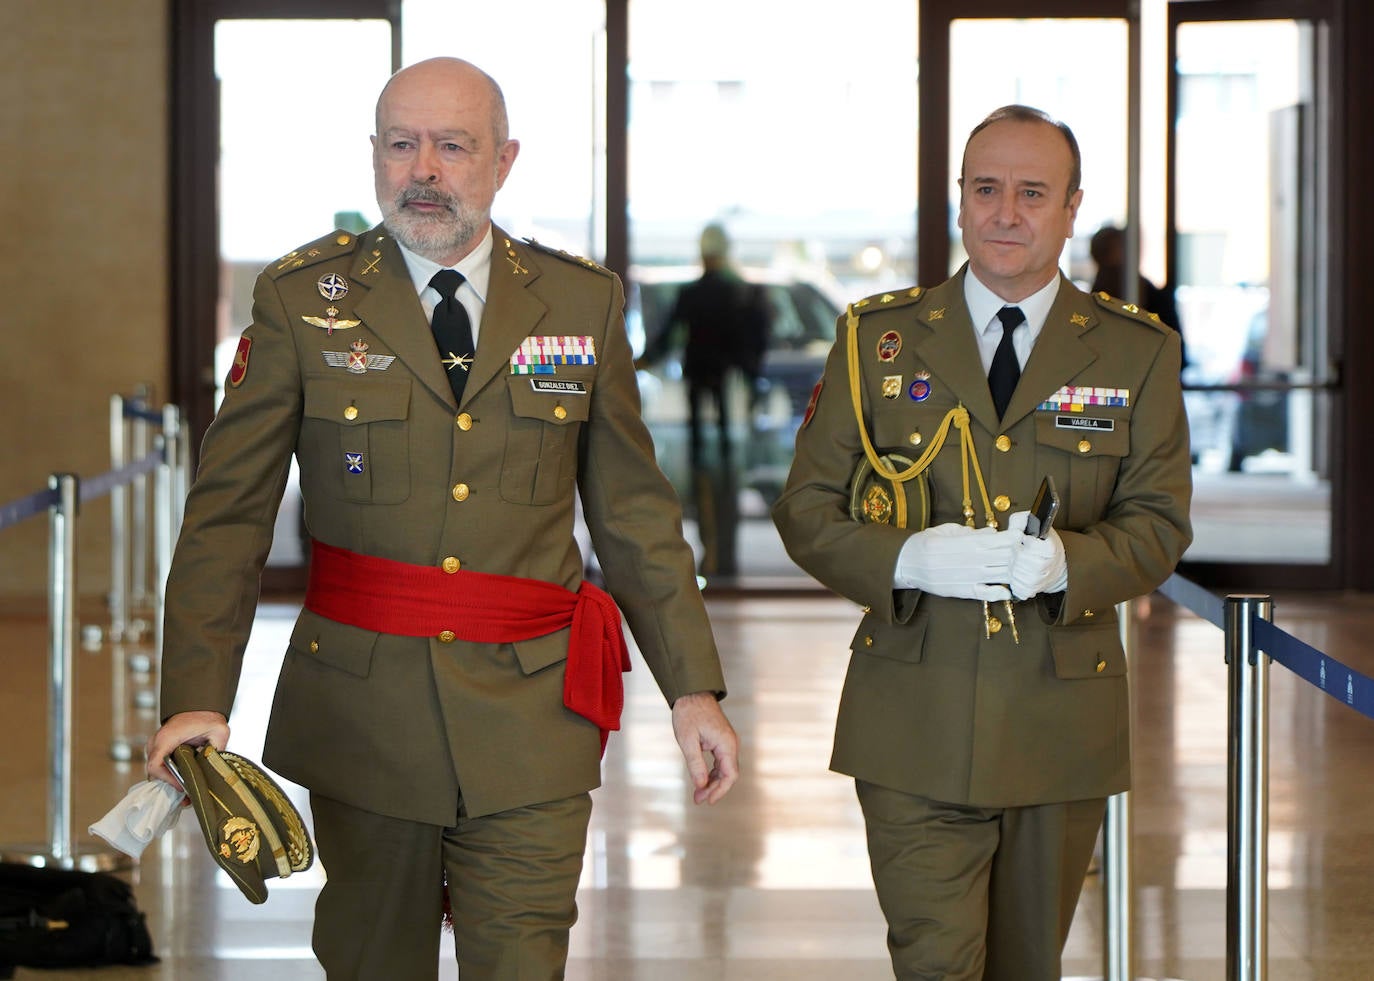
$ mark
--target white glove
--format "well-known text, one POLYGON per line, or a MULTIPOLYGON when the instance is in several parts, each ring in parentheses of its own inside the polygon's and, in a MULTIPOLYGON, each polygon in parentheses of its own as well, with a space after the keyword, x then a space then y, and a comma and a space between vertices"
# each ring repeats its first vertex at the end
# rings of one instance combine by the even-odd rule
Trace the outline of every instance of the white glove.
POLYGON ((146 780, 133 786, 122 800, 115 805, 106 815, 88 829, 90 833, 104 839, 119 850, 137 859, 148 844, 171 828, 178 820, 185 794, 160 780, 146 780))
POLYGON ((1015 542, 1008 581, 1011 591, 1018 600, 1025 600, 1045 592, 1060 592, 1066 588, 1068 575, 1066 557, 1062 541, 1056 530, 1052 528, 1044 539, 1026 535, 1024 531, 1029 512, 1021 511, 1009 516, 1007 533, 1015 542))
POLYGON ((1011 598, 1007 585, 1013 551, 1019 536, 1002 534, 990 527, 974 529, 958 523, 946 523, 914 534, 904 544, 899 554, 894 575, 894 585, 898 588, 915 588, 946 597, 996 601, 1011 598))

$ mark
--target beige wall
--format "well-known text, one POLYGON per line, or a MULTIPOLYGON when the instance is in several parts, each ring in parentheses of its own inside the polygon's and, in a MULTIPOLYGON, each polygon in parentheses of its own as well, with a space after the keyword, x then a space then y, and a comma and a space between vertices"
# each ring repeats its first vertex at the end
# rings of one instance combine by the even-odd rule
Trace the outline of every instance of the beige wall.
MULTIPOLYGON (((45 488, 50 473, 63 470, 91 478, 109 470, 109 398, 148 381, 163 395, 168 391, 167 98, 168 54, 167 0, 2 0, 0 8, 0 217, 8 231, 0 255, 0 293, 9 300, 0 325, 0 403, 6 428, 0 447, 0 505, 45 488)), ((48 520, 40 515, 0 531, 0 601, 46 596, 48 520)), ((78 526, 79 556, 77 590, 82 596, 101 596, 109 587, 109 506, 107 497, 85 505, 78 526)))

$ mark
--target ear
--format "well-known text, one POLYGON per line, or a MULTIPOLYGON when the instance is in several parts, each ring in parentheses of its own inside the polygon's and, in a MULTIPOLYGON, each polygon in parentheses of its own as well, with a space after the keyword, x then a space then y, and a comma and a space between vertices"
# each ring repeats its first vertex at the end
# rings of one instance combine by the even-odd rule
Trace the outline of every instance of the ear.
POLYGON ((503 186, 512 168, 519 151, 520 145, 518 140, 507 140, 497 152, 497 171, 496 186, 498 190, 503 186))
POLYGON ((1083 191, 1080 187, 1071 197, 1068 204, 1068 232, 1065 238, 1072 238, 1075 220, 1083 195, 1083 191))

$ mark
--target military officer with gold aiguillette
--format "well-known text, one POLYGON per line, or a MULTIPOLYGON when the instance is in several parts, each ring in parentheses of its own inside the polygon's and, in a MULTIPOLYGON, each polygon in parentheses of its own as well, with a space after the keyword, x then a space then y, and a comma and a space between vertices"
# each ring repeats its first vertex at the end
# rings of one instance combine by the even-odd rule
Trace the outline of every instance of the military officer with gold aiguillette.
POLYGON ((379 96, 373 158, 382 225, 358 236, 338 231, 268 265, 256 283, 253 322, 242 335, 219 414, 209 430, 167 587, 161 728, 148 743, 148 774, 175 782, 164 761, 180 743, 224 745, 274 519, 295 454, 312 548, 308 590, 278 680, 262 761, 307 789, 326 880, 316 907, 314 950, 330 979, 431 979, 437 976, 442 910, 447 899, 462 977, 506 981, 562 977, 590 811, 607 732, 618 727, 627 659, 621 612, 668 703, 698 803, 716 803, 737 778, 737 737, 717 704, 726 689, 674 495, 657 466, 639 405, 618 277, 588 261, 513 239, 490 222, 491 203, 517 156, 499 86, 471 63, 445 58, 418 63, 395 74, 379 96), (587 582, 572 528, 579 495, 609 593, 587 582))
POLYGON ((1179 382, 1180 338, 1148 315, 1109 296, 1084 294, 1059 272, 1058 261, 1081 201, 1079 151, 1071 130, 1036 109, 1010 105, 991 114, 969 136, 961 171, 959 222, 970 261, 945 284, 872 296, 849 307, 799 435, 793 468, 772 514, 793 559, 821 582, 864 607, 841 697, 831 767, 855 778, 894 970, 899 979, 1059 979, 1062 951, 1108 796, 1127 789, 1130 774, 1127 677, 1114 605, 1148 592, 1166 579, 1191 540, 1189 444, 1179 382), (1033 499, 1048 476, 1061 503, 1044 537, 1028 533, 1033 499))

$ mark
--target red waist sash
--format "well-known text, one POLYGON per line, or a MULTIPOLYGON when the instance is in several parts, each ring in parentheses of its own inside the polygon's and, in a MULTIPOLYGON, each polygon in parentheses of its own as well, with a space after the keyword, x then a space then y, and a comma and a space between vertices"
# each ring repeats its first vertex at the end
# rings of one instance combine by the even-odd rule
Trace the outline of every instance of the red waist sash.
POLYGON ((585 580, 577 592, 540 580, 463 570, 450 574, 437 567, 416 565, 361 554, 314 541, 304 607, 331 620, 380 633, 408 636, 438 636, 447 631, 457 639, 483 643, 507 643, 535 638, 572 626, 563 688, 565 706, 600 727, 603 753, 609 730, 619 730, 624 700, 622 673, 632 669, 617 607, 608 593, 585 580))

